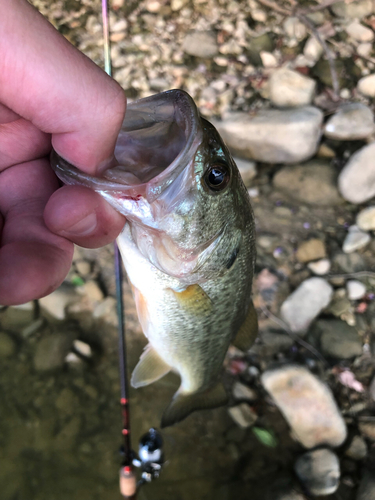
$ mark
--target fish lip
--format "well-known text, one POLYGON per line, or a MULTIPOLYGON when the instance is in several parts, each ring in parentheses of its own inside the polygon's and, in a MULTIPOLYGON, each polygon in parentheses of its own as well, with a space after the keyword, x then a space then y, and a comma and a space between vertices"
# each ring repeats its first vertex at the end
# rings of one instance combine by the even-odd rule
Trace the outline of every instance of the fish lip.
MULTIPOLYGON (((202 140, 203 132, 200 125, 199 113, 193 100, 184 90, 174 89, 145 98, 134 101, 128 105, 127 114, 136 113, 138 108, 145 107, 151 103, 155 106, 160 102, 160 106, 167 100, 172 101, 175 111, 179 111, 184 119, 186 140, 184 147, 166 169, 146 183, 130 185, 122 184, 100 177, 92 176, 81 171, 59 155, 56 151, 52 150, 50 158, 51 165, 57 176, 66 184, 83 185, 101 193, 105 192, 114 197, 128 197, 133 199, 142 196, 150 203, 156 200, 187 166, 191 160, 202 140)), ((124 125, 127 119, 125 115, 124 125)))

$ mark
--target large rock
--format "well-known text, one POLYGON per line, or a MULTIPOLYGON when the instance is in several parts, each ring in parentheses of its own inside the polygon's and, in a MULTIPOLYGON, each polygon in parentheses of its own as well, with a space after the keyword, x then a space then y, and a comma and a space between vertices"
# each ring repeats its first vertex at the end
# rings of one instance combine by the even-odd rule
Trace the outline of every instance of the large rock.
POLYGON ((339 460, 335 453, 328 449, 320 449, 305 453, 299 457, 295 464, 295 470, 297 475, 308 491, 315 496, 324 496, 329 495, 335 492, 339 486, 340 472, 340 467, 339 460))
POLYGON ((323 115, 319 109, 311 106, 301 107, 302 108, 284 110, 262 109, 253 114, 240 112, 228 113, 224 121, 215 123, 219 132, 233 153, 237 154, 241 157, 269 163, 295 163, 306 160, 315 154, 321 134, 321 127, 323 115))
POLYGON ((216 37, 215 33, 208 31, 190 31, 186 36, 183 42, 182 48, 184 52, 188 54, 196 57, 207 58, 212 58, 218 53, 218 49, 216 37))
POLYGON ((372 42, 374 38, 374 32, 370 28, 366 27, 357 21, 352 21, 345 29, 345 30, 349 36, 358 42, 372 42))
POLYGON ((337 189, 337 174, 335 168, 330 165, 327 161, 314 159, 302 165, 287 166, 278 171, 273 178, 273 183, 275 188, 280 190, 296 201, 313 205, 327 206, 341 204, 342 200, 337 189))
POLYGON ((272 74, 269 80, 269 92, 271 103, 278 107, 295 107, 307 105, 311 103, 315 92, 316 82, 312 79, 301 74, 302 73, 285 68, 280 68, 272 74))
POLYGON ((331 10, 333 11, 336 16, 346 18, 357 18, 361 19, 373 13, 374 9, 373 0, 363 0, 349 3, 345 1, 339 2, 331 6, 331 10))
POLYGON ((349 160, 341 172, 338 179, 339 190, 344 198, 349 201, 356 204, 360 204, 375 196, 375 143, 368 144, 355 153, 349 160))
POLYGON ((364 139, 370 136, 374 131, 374 115, 371 109, 363 104, 359 103, 351 103, 340 107, 336 113, 329 119, 324 128, 324 135, 330 139, 343 140, 355 140, 364 139))
POLYGON ((311 448, 322 445, 326 445, 334 447, 341 445, 346 437, 346 426, 329 388, 308 370, 302 366, 289 365, 264 372, 261 378, 262 383, 288 422, 295 436, 301 444, 307 448, 311 448))
POLYGON ((282 318, 288 325, 292 332, 303 334, 306 333, 311 323, 319 314, 323 309, 329 305, 333 294, 333 290, 331 286, 325 279, 317 277, 313 277, 304 281, 283 303, 280 310, 282 318))
POLYGON ((323 355, 341 359, 349 359, 362 354, 362 342, 355 328, 340 320, 319 320, 313 329, 320 333, 320 342, 323 355))
POLYGON ((363 248, 368 245, 371 239, 370 235, 359 228, 355 225, 353 225, 348 228, 348 232, 344 241, 343 246, 343 251, 346 253, 351 253, 355 251, 363 248))

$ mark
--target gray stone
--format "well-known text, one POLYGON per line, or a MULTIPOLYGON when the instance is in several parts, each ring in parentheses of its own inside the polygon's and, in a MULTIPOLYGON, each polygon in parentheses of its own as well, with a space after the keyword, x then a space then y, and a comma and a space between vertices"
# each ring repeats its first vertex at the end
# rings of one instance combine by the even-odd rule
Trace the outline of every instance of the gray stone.
POLYGON ((338 179, 339 190, 344 198, 352 203, 360 204, 375 196, 375 164, 374 160, 375 154, 375 143, 368 144, 355 153, 349 160, 341 172, 338 179))
POLYGON ((346 437, 346 426, 329 388, 323 382, 302 366, 288 365, 283 367, 264 372, 261 377, 261 382, 287 420, 292 430, 293 434, 300 443, 307 448, 311 448, 322 445, 326 445, 335 447, 341 445, 346 437))
POLYGON ((373 500, 375 497, 375 475, 373 471, 366 471, 360 483, 356 498, 356 500, 373 500))
POLYGON ((336 113, 329 119, 324 128, 324 133, 327 138, 338 140, 355 140, 364 139, 370 136, 374 131, 374 116, 371 109, 363 104, 359 103, 351 103, 340 107, 336 113))
POLYGON ((233 386, 232 392, 235 399, 242 400, 253 401, 257 399, 258 397, 257 393, 251 388, 246 385, 241 383, 237 381, 233 386))
POLYGON ((371 238, 369 234, 359 229, 357 225, 353 225, 348 228, 348 232, 343 244, 343 251, 346 253, 351 253, 357 250, 364 248, 370 242, 371 238))
POLYGON ((319 276, 322 276, 328 274, 330 270, 331 266, 331 262, 327 259, 322 259, 315 262, 311 262, 308 264, 308 268, 315 274, 319 276))
POLYGON ((218 53, 218 49, 216 37, 215 33, 210 31, 190 31, 185 37, 182 47, 183 51, 188 54, 196 57, 205 58, 212 58, 218 53))
POLYGON ((243 181, 246 187, 250 186, 252 182, 251 182, 256 176, 257 175, 256 164, 254 161, 245 160, 238 158, 235 157, 234 160, 240 172, 243 181))
POLYGON ((283 26, 285 32, 290 38, 298 40, 303 40, 307 35, 307 29, 305 25, 296 17, 289 17, 284 21, 283 26))
POLYGON ((66 315, 65 308, 70 304, 78 300, 79 296, 76 292, 75 288, 71 285, 63 283, 59 288, 50 294, 40 299, 39 302, 42 308, 50 315, 54 318, 60 320, 65 319, 66 315))
POLYGON ((326 257, 326 251, 324 242, 321 239, 313 238, 306 241, 300 243, 297 248, 296 257, 299 262, 304 263, 312 261, 326 257))
POLYGON ((370 417, 370 420, 362 420, 358 423, 358 427, 361 434, 371 441, 375 442, 375 422, 371 419, 374 417, 370 417))
POLYGON ((357 435, 352 439, 352 440, 348 448, 345 453, 346 455, 354 460, 363 460, 367 455, 367 445, 365 441, 361 436, 357 435))
POLYGON ((0 359, 11 357, 15 354, 16 350, 16 345, 13 339, 10 335, 5 332, 0 332, 0 359))
POLYGON ((42 338, 37 345, 34 357, 34 366, 37 371, 44 371, 61 369, 64 364, 64 360, 71 348, 73 339, 71 335, 64 333, 56 333, 46 337, 42 338))
POLYGON ((321 332, 320 342, 323 355, 341 359, 349 359, 362 354, 362 342, 355 328, 340 320, 336 320, 319 320, 315 326, 316 331, 321 332))
POLYGON ((324 51, 322 46, 316 38, 314 35, 310 36, 305 45, 303 51, 304 55, 308 61, 309 62, 309 66, 313 66, 319 59, 323 53, 323 51, 324 51))
POLYGON ((321 135, 322 113, 318 108, 308 106, 299 108, 286 110, 262 109, 252 114, 240 112, 232 112, 227 114, 225 120, 214 124, 233 153, 245 158, 270 163, 296 163, 308 159, 316 152, 321 135))
POLYGON ((305 164, 285 167, 278 171, 273 178, 274 187, 282 191, 292 199, 299 202, 313 205, 328 206, 341 204, 342 200, 337 189, 337 177, 336 170, 326 160, 312 160, 305 164))
POLYGON ((358 42, 369 42, 373 41, 374 37, 374 33, 370 28, 366 27, 357 21, 356 20, 352 22, 347 26, 346 26, 345 30, 349 36, 358 42))
POLYGON ((340 472, 340 467, 338 458, 335 453, 328 449, 319 449, 306 453, 299 457, 295 464, 295 470, 298 477, 312 495, 319 496, 329 495, 335 492, 339 486, 340 472))
POLYGON ((360 211, 357 216, 356 220, 356 224, 360 229, 364 231, 375 230, 375 206, 370 206, 360 211))
POLYGON ((272 104, 278 107, 295 107, 307 105, 311 103, 315 92, 316 82, 312 79, 301 74, 302 73, 285 68, 281 68, 274 71, 269 80, 269 94, 272 104))
POLYGON ((361 282, 357 280, 348 280, 346 284, 347 293, 350 300, 359 300, 363 298, 366 294, 366 286, 361 282))
POLYGON ((282 318, 288 325, 292 332, 302 334, 306 333, 311 323, 319 314, 324 308, 328 306, 332 298, 333 290, 330 284, 322 278, 317 277, 313 277, 304 281, 283 303, 280 310, 282 318))
POLYGON ((331 9, 337 17, 351 18, 357 18, 361 19, 373 13, 374 9, 372 0, 363 0, 360 1, 348 3, 344 1, 333 4, 331 7, 331 9))
POLYGON ((242 428, 247 428, 251 426, 255 423, 257 419, 257 415, 247 403, 242 403, 232 407, 228 409, 228 413, 237 425, 242 428))

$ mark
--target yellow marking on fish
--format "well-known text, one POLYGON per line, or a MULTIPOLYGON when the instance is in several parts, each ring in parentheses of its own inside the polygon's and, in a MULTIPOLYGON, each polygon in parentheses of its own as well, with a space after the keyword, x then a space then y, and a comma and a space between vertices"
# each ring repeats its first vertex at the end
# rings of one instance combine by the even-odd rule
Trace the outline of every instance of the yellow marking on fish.
POLYGON ((190 285, 184 290, 180 292, 171 289, 177 301, 181 307, 188 312, 196 314, 207 315, 211 313, 213 308, 211 299, 206 293, 198 284, 193 284, 195 285, 190 285))

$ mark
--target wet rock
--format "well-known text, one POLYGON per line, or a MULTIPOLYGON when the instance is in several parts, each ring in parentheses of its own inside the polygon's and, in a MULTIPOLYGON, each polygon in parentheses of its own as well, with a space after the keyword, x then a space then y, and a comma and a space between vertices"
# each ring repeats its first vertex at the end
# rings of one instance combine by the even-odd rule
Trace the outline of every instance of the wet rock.
POLYGON ((374 37, 374 33, 371 29, 366 27, 357 21, 352 21, 345 29, 345 30, 350 37, 359 42, 369 42, 373 41, 374 37))
POLYGON ((298 249, 297 247, 296 257, 299 262, 304 263, 312 261, 326 257, 326 251, 324 243, 321 239, 313 238, 299 244, 298 249))
POLYGON ((356 498, 356 500, 373 500, 375 497, 375 475, 373 471, 366 471, 360 483, 356 498))
POLYGON ((310 448, 321 445, 340 446, 346 438, 346 426, 329 388, 305 368, 301 366, 289 365, 277 369, 264 372, 261 378, 262 383, 290 425, 294 435, 303 446, 310 448))
POLYGON ((340 107, 336 113, 329 119, 324 128, 324 132, 325 136, 331 139, 342 140, 355 140, 364 139, 370 136, 374 131, 374 116, 371 109, 363 104, 359 103, 351 103, 340 107))
POLYGON ((319 320, 316 324, 314 328, 315 331, 320 332, 320 344, 323 355, 340 359, 349 359, 362 354, 362 342, 355 328, 340 320, 319 320))
POLYGON ((315 262, 311 262, 308 264, 308 268, 315 274, 319 276, 322 276, 329 273, 331 266, 331 262, 327 259, 322 259, 315 262))
POLYGON ((34 366, 37 371, 46 371, 59 369, 63 367, 65 358, 71 348, 73 339, 72 336, 66 333, 56 333, 46 337, 42 338, 37 345, 34 357, 34 366))
POLYGON ((218 47, 215 33, 210 31, 190 31, 185 37, 182 47, 183 51, 188 54, 196 57, 205 58, 213 58, 218 52, 218 47))
POLYGON ((314 205, 328 206, 341 204, 342 200, 337 189, 337 174, 335 169, 327 162, 323 160, 312 160, 305 164, 285 167, 278 171, 273 178, 273 183, 274 187, 282 191, 292 199, 299 202, 314 205))
POLYGON ((348 232, 343 244, 343 251, 346 253, 351 253, 357 250, 364 248, 370 242, 371 238, 369 234, 365 232, 360 229, 355 225, 349 226, 348 232))
POLYGON ((237 425, 242 428, 247 428, 251 426, 255 423, 257 419, 257 415, 247 403, 242 403, 232 407, 228 409, 228 413, 237 425))
POLYGON ((215 124, 219 132, 231 150, 236 154, 244 158, 270 163, 294 163, 305 160, 310 157, 316 152, 321 133, 322 113, 319 109, 310 106, 293 109, 284 110, 262 109, 253 114, 238 112, 228 113, 223 121, 215 124))
POLYGON ((354 436, 348 448, 345 453, 348 457, 353 459, 354 460, 363 460, 367 455, 367 445, 365 441, 361 436, 357 435, 358 436, 354 436))
POLYGON ((258 397, 257 393, 252 389, 246 385, 241 383, 242 382, 236 382, 233 386, 232 393, 234 398, 238 400, 242 400, 253 401, 257 399, 258 397))
POLYGON ((256 177, 257 173, 256 167, 256 163, 252 161, 240 159, 241 158, 234 158, 234 160, 240 172, 243 181, 246 187, 248 187, 251 185, 251 181, 256 177))
POLYGON ((350 18, 357 18, 361 19, 369 15, 373 12, 373 4, 372 0, 364 0, 350 3, 344 1, 331 5, 331 9, 335 15, 339 17, 350 18))
POLYGON ((375 206, 370 206, 360 211, 356 219, 356 224, 360 229, 364 231, 375 230, 375 206))
POLYGON ((269 80, 269 92, 271 103, 278 107, 291 107, 304 106, 311 103, 314 95, 316 84, 314 80, 308 77, 304 76, 300 73, 286 68, 280 68, 272 74, 269 80))
POLYGON ((283 26, 285 32, 289 37, 290 38, 298 40, 303 40, 307 35, 307 29, 305 25, 296 17, 289 17, 284 21, 283 26))
POLYGON ((362 298, 366 295, 366 286, 361 282, 357 280, 348 280, 346 285, 348 297, 351 300, 358 300, 362 298))
POLYGON ((319 314, 324 308, 328 306, 332 298, 333 290, 330 284, 322 278, 317 277, 313 277, 304 281, 283 303, 280 310, 282 318, 293 332, 302 334, 306 333, 311 323, 319 314))
POLYGON ((319 496, 329 495, 335 492, 339 486, 340 472, 340 467, 338 458, 335 453, 328 449, 320 449, 306 453, 298 458, 295 464, 295 470, 298 477, 312 495, 319 496))
POLYGON ((371 74, 363 77, 359 80, 357 85, 358 91, 362 94, 367 97, 371 97, 371 98, 375 97, 375 74, 371 74))
POLYGON ((343 197, 347 200, 353 203, 358 204, 362 203, 375 196, 375 164, 373 160, 375 153, 375 143, 372 143, 358 150, 349 160, 340 174, 338 179, 339 189, 343 197))
POLYGON ((10 335, 5 332, 0 332, 0 359, 12 357, 15 354, 16 350, 16 345, 13 339, 10 335))
POLYGON ((67 306, 75 301, 79 300, 79 296, 76 292, 75 288, 71 285, 63 283, 57 290, 50 294, 44 297, 39 300, 40 306, 50 315, 54 318, 60 320, 65 319, 66 315, 65 311, 67 306))

